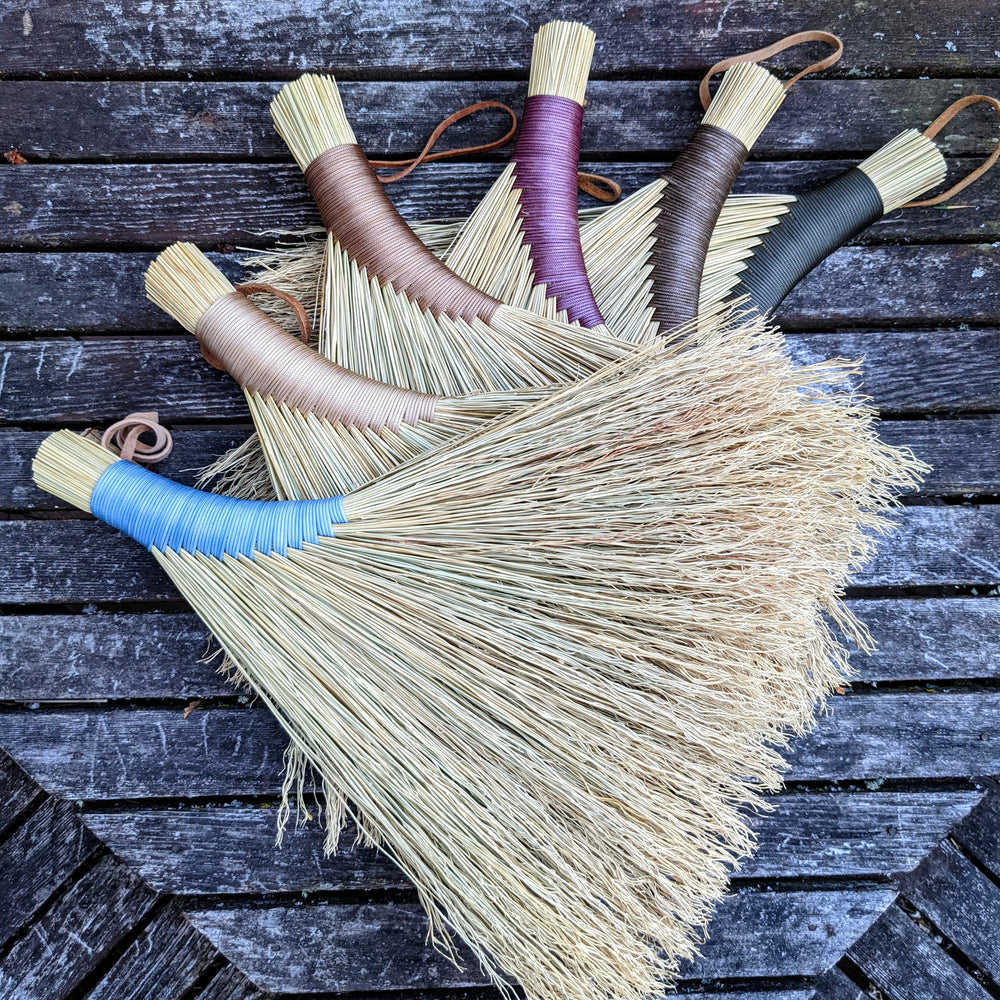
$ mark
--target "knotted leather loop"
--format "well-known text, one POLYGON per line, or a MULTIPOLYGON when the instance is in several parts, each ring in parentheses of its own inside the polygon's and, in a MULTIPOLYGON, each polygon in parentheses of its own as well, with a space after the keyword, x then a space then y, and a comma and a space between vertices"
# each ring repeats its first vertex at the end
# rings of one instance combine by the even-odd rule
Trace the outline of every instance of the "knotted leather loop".
POLYGON ((100 444, 110 450, 117 450, 123 460, 151 465, 160 462, 172 452, 173 443, 171 433, 158 422, 158 413, 154 411, 133 413, 114 423, 101 434, 100 444), (139 439, 147 432, 152 432, 155 436, 154 444, 148 444, 139 439))

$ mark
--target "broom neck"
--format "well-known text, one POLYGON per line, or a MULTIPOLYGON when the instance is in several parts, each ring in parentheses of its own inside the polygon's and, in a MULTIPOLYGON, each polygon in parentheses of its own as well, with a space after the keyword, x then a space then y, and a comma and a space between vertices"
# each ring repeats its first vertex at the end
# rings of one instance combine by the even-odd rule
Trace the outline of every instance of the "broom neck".
POLYGON ((239 293, 235 291, 218 299, 203 313, 196 326, 195 333, 206 356, 230 373, 245 390, 327 420, 346 425, 396 429, 401 425, 434 419, 437 397, 379 382, 354 373, 328 360, 292 336, 239 293))
POLYGON ((299 548, 335 534, 332 525, 346 523, 341 497, 295 501, 253 501, 204 492, 183 485, 122 459, 110 465, 98 479, 90 498, 90 509, 96 517, 127 534, 148 549, 182 551, 221 558, 242 556, 253 558, 255 554, 285 554, 289 548, 299 548))
POLYGON ((524 235, 534 267, 535 281, 547 286, 548 295, 554 295, 559 309, 566 310, 568 319, 591 328, 604 322, 594 297, 586 270, 580 237, 577 201, 577 176, 584 107, 572 99, 550 95, 536 95, 527 99, 513 159, 524 235))
POLYGON ((340 245, 368 274, 414 301, 437 317, 442 314, 471 321, 478 319, 488 323, 502 303, 455 274, 427 249, 394 208, 358 145, 341 145, 330 149, 314 159, 305 170, 305 176, 326 227, 340 245))

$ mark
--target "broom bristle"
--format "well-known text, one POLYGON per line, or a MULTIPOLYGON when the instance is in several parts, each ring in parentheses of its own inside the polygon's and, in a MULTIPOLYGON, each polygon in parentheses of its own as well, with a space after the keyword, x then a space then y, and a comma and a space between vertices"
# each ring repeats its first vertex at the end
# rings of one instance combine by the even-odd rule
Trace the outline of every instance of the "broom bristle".
POLYGON ((60 430, 49 435, 42 441, 33 460, 32 469, 34 479, 39 487, 85 511, 90 511, 90 497, 100 475, 111 465, 120 460, 118 456, 95 442, 77 433, 67 430, 60 430))
POLYGON ((190 332, 194 333, 203 313, 218 299, 233 292, 235 288, 222 273, 194 244, 180 242, 168 247, 153 260, 145 274, 146 295, 149 299, 175 319, 190 332))
POLYGON ((895 210, 941 182, 946 174, 947 167, 942 153, 934 142, 915 129, 909 129, 899 134, 874 154, 858 165, 858 169, 865 173, 879 191, 885 213, 895 210))
POLYGON ((581 105, 585 103, 585 91, 590 71, 596 36, 590 28, 580 22, 562 21, 551 21, 542 26, 534 35, 527 96, 547 95, 567 98, 581 105))
POLYGON ((328 75, 306 74, 281 88, 271 103, 270 109, 276 130, 288 146, 299 166, 304 172, 311 162, 328 150, 341 145, 356 145, 357 140, 346 116, 338 87, 333 77, 328 75))
POLYGON ((727 70, 702 120, 702 124, 715 126, 731 133, 750 149, 784 100, 785 92, 780 81, 760 65, 753 63, 739 63, 727 70))

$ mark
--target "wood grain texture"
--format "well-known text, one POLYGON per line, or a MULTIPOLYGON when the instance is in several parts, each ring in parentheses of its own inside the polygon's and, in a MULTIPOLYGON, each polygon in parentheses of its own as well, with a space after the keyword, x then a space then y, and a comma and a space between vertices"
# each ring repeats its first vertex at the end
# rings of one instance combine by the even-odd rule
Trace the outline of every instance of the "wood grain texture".
POLYGON ((991 995, 955 962, 899 908, 893 906, 848 951, 849 956, 865 973, 875 986, 885 991, 895 1000, 986 1000, 991 995))
POLYGON ((992 791, 953 833, 954 838, 959 842, 964 850, 995 877, 1000 878, 1000 837, 996 834, 1000 827, 1000 792, 993 783, 992 791))
MULTIPOLYGON (((667 18, 656 0, 594 5, 571 0, 550 3, 533 17, 498 1, 453 0, 445 7, 423 0, 329 6, 317 0, 295 0, 283 5, 280 17, 266 0, 200 0, 185 4, 170 0, 139 21, 122 2, 83 5, 65 0, 44 0, 31 6, 32 30, 26 35, 21 8, 7 10, 0 21, 0 38, 8 74, 71 73, 110 76, 213 72, 282 78, 306 70, 327 70, 351 75, 472 76, 500 73, 526 76, 532 35, 539 19, 585 20, 598 34, 594 76, 700 72, 725 55, 757 48, 806 25, 841 32, 848 46, 837 71, 890 75, 989 73, 996 65, 993 44, 997 23, 993 8, 963 0, 944 7, 926 0, 908 0, 891 8, 874 8, 855 0, 832 9, 815 0, 792 10, 777 0, 760 0, 752 5, 730 5, 718 0, 683 7, 667 18)), ((776 63, 801 67, 804 55, 798 50, 776 63)))
MULTIPOLYGON (((199 662, 210 642, 209 631, 193 613, 87 613, 71 615, 7 615, 0 618, 0 700, 24 703, 234 697, 242 690, 224 680, 212 663, 199 662)), ((872 654, 853 652, 851 663, 862 683, 992 680, 1000 676, 1000 601, 972 598, 858 600, 847 603, 869 629, 879 648, 872 654)), ((25 794, 11 789, 14 797, 25 794)))
POLYGON ((814 991, 810 996, 810 1000, 869 1000, 868 994, 863 991, 837 967, 833 967, 821 975, 814 984, 814 991))
MULTIPOLYGON (((336 855, 323 858, 322 833, 315 824, 286 831, 282 847, 275 847, 275 809, 233 805, 180 810, 87 811, 85 822, 117 855, 127 861, 155 890, 186 895, 211 894, 406 889, 410 886, 393 864, 374 850, 354 847, 354 828, 346 830, 336 855)), ((980 800, 976 792, 800 794, 775 797, 775 809, 755 822, 760 838, 757 852, 738 871, 739 878, 874 876, 910 870, 980 800)))
MULTIPOLYGON (((366 991, 427 988, 454 989, 485 985, 487 981, 463 950, 465 969, 457 969, 425 945, 426 918, 415 904, 343 905, 204 910, 189 914, 193 924, 260 987, 305 993, 356 989, 366 991)), ((771 893, 741 892, 720 902, 701 959, 681 969, 684 979, 707 979, 737 976, 812 976, 825 969, 876 919, 894 897, 892 889, 771 893)))
POLYGON ((72 992, 86 975, 96 967, 120 939, 141 920, 153 904, 154 896, 122 864, 107 856, 78 881, 17 941, 0 966, 0 997, 4 1000, 60 1000, 72 992))
POLYGON ((197 996, 197 1000, 272 1000, 255 987, 239 969, 229 963, 220 970, 197 996))
MULTIPOLYGON (((181 705, 169 708, 104 708, 10 712, 4 716, 4 747, 46 790, 76 799, 96 801, 120 798, 274 796, 280 791, 283 752, 287 741, 273 717, 262 708, 200 708, 184 719, 181 705)), ((890 693, 836 697, 809 737, 793 741, 788 780, 835 781, 883 780, 889 778, 956 778, 1000 773, 1000 694, 990 693, 890 693)))
MULTIPOLYGON (((177 239, 192 240, 209 249, 219 242, 263 247, 275 241, 259 234, 320 225, 318 212, 299 171, 292 163, 179 163, 169 164, 33 164, 0 170, 0 249, 157 248, 177 239)), ((894 212, 865 233, 862 242, 881 244, 893 239, 924 243, 961 239, 989 243, 1000 234, 996 188, 986 180, 956 197, 954 204, 973 207, 950 210, 928 208, 894 212)), ((441 218, 467 215, 479 202, 501 170, 499 164, 447 163, 426 165, 391 189, 392 202, 407 219, 441 218)), ((854 165, 856 159, 800 165, 794 163, 752 164, 741 177, 737 191, 780 192, 803 190, 854 165)), ((667 164, 651 159, 634 162, 583 160, 581 169, 603 173, 618 181, 627 194, 657 177, 667 164)), ((949 167, 956 178, 978 165, 978 160, 958 159, 949 167)))
POLYGON ((0 945, 9 940, 21 926, 27 923, 38 908, 98 847, 98 840, 83 826, 70 804, 49 797, 0 847, 0 872, 18 873, 18 877, 7 880, 0 897, 0 945))
MULTIPOLYGON (((179 594, 149 554, 105 525, 92 520, 0 521, 0 564, 9 568, 0 588, 0 604, 159 602, 180 600, 179 594)), ((895 515, 896 528, 882 543, 877 556, 852 579, 856 586, 901 587, 915 585, 994 586, 1000 583, 1000 507, 977 507, 905 507, 895 515)))
POLYGON ((11 757, 0 748, 0 837, 4 836, 5 831, 26 811, 36 805, 42 793, 37 786, 11 757))
POLYGON ((944 936, 954 942, 975 965, 984 970, 996 981, 1000 976, 1000 938, 997 933, 1000 922, 1000 887, 966 858, 955 846, 945 841, 936 848, 916 870, 901 880, 900 887, 902 893, 944 936))
MULTIPOLYGON (((141 82, 32 80, 5 83, 5 139, 33 164, 37 162, 191 160, 288 160, 287 148, 274 129, 267 106, 283 82, 141 82)), ((984 82, 975 79, 869 80, 804 80, 754 145, 754 156, 794 158, 795 154, 864 157, 904 129, 923 126, 960 95, 982 91, 984 82)), ((341 82, 344 105, 360 145, 374 157, 413 155, 445 116, 481 99, 503 101, 520 115, 527 91, 525 80, 390 81, 341 82)), ((593 80, 589 83, 581 143, 584 157, 598 153, 613 160, 625 154, 677 153, 703 115, 692 80, 593 80)), ((936 139, 946 156, 985 156, 995 129, 987 108, 965 112, 960 128, 936 139)), ((505 114, 497 111, 473 116, 454 125, 443 140, 446 149, 472 146, 492 141, 508 126, 505 114)), ((974 200, 995 196, 986 182, 976 189, 974 200)))
POLYGON ((88 1000, 180 1000, 189 996, 191 988, 219 957, 205 937, 192 927, 175 903, 158 914, 121 956, 101 978, 93 990, 87 994, 88 1000))

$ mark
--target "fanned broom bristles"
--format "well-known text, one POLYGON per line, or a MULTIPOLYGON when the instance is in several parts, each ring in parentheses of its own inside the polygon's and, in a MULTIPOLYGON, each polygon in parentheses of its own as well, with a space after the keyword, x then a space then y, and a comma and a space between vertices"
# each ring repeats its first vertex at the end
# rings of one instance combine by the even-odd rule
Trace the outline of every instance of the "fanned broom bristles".
MULTIPOLYGON (((245 395, 253 417, 261 450, 244 446, 218 469, 226 482, 238 483, 238 493, 251 498, 270 498, 261 474, 266 469, 278 499, 333 495, 349 491, 377 477, 416 454, 475 428, 480 423, 536 399, 546 390, 532 389, 437 399, 433 419, 396 427, 359 424, 349 426, 303 412, 283 401, 246 388, 245 395)), ((226 277, 193 244, 175 243, 153 260, 146 274, 147 296, 194 334, 205 312, 220 299, 236 292, 226 277)), ((327 370, 318 356, 314 378, 321 384, 327 370)), ((245 350, 252 356, 255 344, 248 342, 245 350)))
MULTIPOLYGON (((282 722, 299 752, 318 770, 331 801, 331 841, 345 810, 412 878, 443 948, 448 925, 461 935, 500 987, 513 976, 532 1000, 646 1000, 692 952, 731 865, 751 844, 739 807, 778 782, 779 759, 765 744, 780 723, 804 724, 815 698, 836 682, 843 659, 822 618, 853 565, 869 554, 890 491, 911 481, 914 463, 873 439, 868 410, 810 387, 837 371, 790 368, 775 337, 755 325, 718 336, 715 377, 705 371, 704 354, 677 344, 655 347, 441 449, 426 453, 343 500, 348 522, 311 545, 246 559, 156 548, 153 552, 282 722), (802 419, 823 421, 829 434, 799 439, 802 419), (826 474, 799 475, 807 456, 826 474)), ((43 442, 34 470, 40 485, 77 503, 95 479, 95 445, 62 431, 43 442)))

